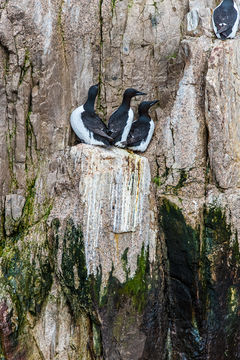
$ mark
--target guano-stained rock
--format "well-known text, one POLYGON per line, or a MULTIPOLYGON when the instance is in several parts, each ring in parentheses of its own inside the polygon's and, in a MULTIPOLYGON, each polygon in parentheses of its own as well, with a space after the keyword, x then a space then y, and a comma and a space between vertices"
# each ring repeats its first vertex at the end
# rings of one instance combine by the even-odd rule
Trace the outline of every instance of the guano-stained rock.
MULTIPOLYGON (((125 250, 128 249, 129 265, 129 276, 133 277, 137 264, 137 258, 143 246, 150 249, 150 261, 154 261, 156 234, 149 204, 151 174, 147 159, 117 148, 107 149, 82 144, 71 148, 67 154, 57 159, 56 180, 56 185, 62 183, 65 192, 58 191, 54 196, 54 203, 50 218, 60 215, 61 220, 71 216, 75 223, 82 225, 83 237, 85 245, 86 263, 89 274, 97 275, 97 270, 101 265, 103 285, 107 282, 109 274, 113 267, 114 275, 122 282, 126 279, 121 259, 125 250), (66 171, 74 181, 75 187, 68 185, 69 181, 66 177, 66 171), (62 178, 59 172, 61 168, 65 169, 62 178), (57 215, 60 208, 62 213, 57 215), (69 194, 65 193, 68 188, 69 194)), ((52 188, 49 195, 53 196, 55 184, 47 179, 46 183, 51 184, 52 188)), ((50 170, 48 178, 54 177, 50 170)))

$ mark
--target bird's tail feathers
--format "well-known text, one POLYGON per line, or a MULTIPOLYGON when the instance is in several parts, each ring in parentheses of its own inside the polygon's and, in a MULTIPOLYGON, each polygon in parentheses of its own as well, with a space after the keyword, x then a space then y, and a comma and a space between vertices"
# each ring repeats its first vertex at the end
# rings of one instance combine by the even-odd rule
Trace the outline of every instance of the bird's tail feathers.
POLYGON ((94 133, 101 136, 106 139, 111 143, 115 140, 111 137, 112 136, 107 135, 104 131, 97 129, 96 130, 95 128, 94 133))

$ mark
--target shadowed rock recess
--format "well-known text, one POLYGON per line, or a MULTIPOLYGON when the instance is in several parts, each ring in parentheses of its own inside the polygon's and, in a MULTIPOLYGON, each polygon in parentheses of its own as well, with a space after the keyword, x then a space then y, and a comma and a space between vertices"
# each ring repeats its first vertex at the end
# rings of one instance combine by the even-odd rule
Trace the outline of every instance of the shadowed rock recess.
MULTIPOLYGON (((214 38, 211 26, 211 10, 220 2, 213 0, 102 0, 96 1, 58 0, 0 0, 0 198, 0 360, 101 360, 240 360, 240 256, 239 251, 240 209, 240 37, 222 42, 214 38), (152 115, 156 122, 155 134, 147 151, 142 156, 115 148, 106 149, 77 143, 70 127, 69 118, 72 110, 84 102, 89 87, 98 81, 102 86, 97 101, 97 111, 104 120, 118 107, 124 88, 134 87, 147 93, 146 100, 159 99, 159 106, 152 115)), ((139 98, 131 102, 136 111, 139 98)))

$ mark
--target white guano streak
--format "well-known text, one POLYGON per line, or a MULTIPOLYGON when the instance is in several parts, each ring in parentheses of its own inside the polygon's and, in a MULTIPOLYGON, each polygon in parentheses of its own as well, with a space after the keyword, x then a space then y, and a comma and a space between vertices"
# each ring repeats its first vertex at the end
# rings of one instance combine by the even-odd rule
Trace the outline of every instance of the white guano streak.
MULTIPOLYGON (((142 227, 142 223, 146 224, 143 218, 148 216, 148 201, 150 181, 150 174, 149 165, 147 159, 134 155, 130 155, 125 151, 116 149, 108 151, 102 148, 100 152, 90 146, 88 152, 84 151, 78 161, 82 173, 79 185, 79 192, 83 208, 83 232, 85 244, 86 259, 88 274, 92 273, 96 274, 97 268, 101 262, 101 256, 107 252, 114 253, 116 249, 114 243, 109 243, 110 234, 115 234, 132 233, 133 235, 129 237, 130 242, 135 243, 141 237, 140 249, 143 241, 148 242, 148 228, 142 227), (107 156, 103 157, 106 151, 107 156)), ((75 151, 73 157, 77 156, 75 151)))

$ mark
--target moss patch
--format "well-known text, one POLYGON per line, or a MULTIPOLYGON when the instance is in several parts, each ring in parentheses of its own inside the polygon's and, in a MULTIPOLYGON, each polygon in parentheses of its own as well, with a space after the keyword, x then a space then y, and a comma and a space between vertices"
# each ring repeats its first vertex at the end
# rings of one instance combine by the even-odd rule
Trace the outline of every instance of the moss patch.
POLYGON ((170 271, 170 276, 172 276, 190 287, 190 288, 194 293, 196 271, 199 259, 199 248, 200 244, 199 235, 199 231, 193 229, 187 224, 181 211, 176 205, 165 199, 163 199, 160 211, 161 221, 166 239, 170 271))
POLYGON ((21 66, 21 71, 19 81, 19 85, 18 83, 19 87, 22 83, 27 72, 30 67, 32 67, 32 65, 30 61, 30 53, 28 49, 26 49, 25 54, 24 63, 22 67, 21 66))
MULTIPOLYGON (((36 315, 40 313, 41 307, 51 287, 52 281, 52 270, 48 259, 38 247, 37 243, 35 244, 33 239, 28 238, 22 239, 20 234, 13 239, 7 239, 2 255, 1 269, 3 276, 1 280, 5 285, 5 287, 8 291, 13 303, 16 307, 18 316, 18 324, 19 328, 23 324, 27 310, 33 315, 36 315)), ((39 231, 35 228, 36 233, 39 231)))
POLYGON ((103 296, 101 296, 99 306, 99 312, 103 321, 102 334, 103 340, 107 348, 109 358, 113 358, 117 353, 124 357, 124 354, 131 353, 134 346, 140 342, 140 338, 145 336, 145 344, 144 353, 142 358, 158 358, 161 347, 163 354, 165 351, 163 348, 165 332, 166 327, 164 325, 164 331, 162 325, 164 316, 162 296, 162 285, 157 268, 150 271, 149 254, 149 250, 143 246, 137 260, 137 267, 133 277, 130 276, 130 267, 128 263, 128 247, 124 252, 122 256, 122 264, 125 275, 125 280, 122 284, 114 275, 114 269, 113 266, 103 296))
POLYGON ((155 177, 153 178, 153 182, 158 186, 162 186, 160 185, 164 184, 164 180, 162 180, 160 176, 155 177))
POLYGON ((210 341, 209 351, 212 358, 216 358, 223 359, 219 354, 224 354, 224 359, 233 359, 239 357, 238 345, 240 333, 240 318, 239 314, 240 304, 240 260, 238 242, 237 237, 233 235, 230 226, 227 222, 225 212, 220 208, 213 206, 205 210, 204 217, 204 227, 201 260, 201 275, 203 314, 208 327, 208 334, 210 341))
POLYGON ((104 307, 110 305, 117 309, 128 299, 138 313, 142 313, 146 304, 148 292, 150 291, 151 287, 151 282, 149 262, 149 253, 148 249, 146 250, 142 247, 141 253, 138 257, 137 262, 137 268, 135 273, 133 277, 129 277, 130 271, 128 267, 128 257, 127 259, 128 247, 124 252, 122 258, 123 268, 126 275, 126 279, 124 283, 120 283, 118 279, 114 277, 113 273, 114 269, 113 267, 109 277, 108 284, 104 291, 104 294, 100 302, 100 307, 104 307))
MULTIPOLYGON (((35 319, 39 316, 44 302, 51 288, 52 282, 52 274, 53 270, 50 263, 50 253, 47 242, 47 231, 46 222, 51 210, 51 205, 47 199, 42 205, 38 213, 35 201, 35 179, 28 183, 26 195, 26 199, 21 218, 10 230, 8 237, 3 227, 1 231, 2 235, 1 239, 0 250, 1 261, 0 268, 0 281, 3 288, 1 292, 4 300, 4 291, 8 299, 11 299, 11 305, 13 309, 9 318, 9 324, 14 323, 10 336, 15 348, 22 342, 25 349, 29 344, 25 344, 24 338, 27 333, 26 319, 29 312, 35 319)), ((3 334, 3 344, 8 344, 8 339, 5 338, 7 334, 3 334)), ((5 223, 4 213, 2 216, 3 224, 5 223)))
MULTIPOLYGON (((136 309, 141 312, 143 310, 150 284, 150 273, 148 257, 149 253, 142 248, 141 253, 138 257, 136 271, 132 279, 129 276, 130 271, 128 267, 128 247, 124 252, 122 258, 123 268, 127 277, 123 284, 113 275, 114 267, 110 273, 108 283, 101 297, 102 272, 101 267, 97 269, 97 276, 92 275, 88 276, 87 272, 83 237, 81 228, 74 225, 72 219, 68 219, 65 228, 63 239, 62 266, 62 275, 60 280, 71 305, 72 310, 75 315, 82 311, 86 311, 94 319, 94 314, 96 307, 105 307, 111 299, 118 307, 122 299, 129 298, 136 309)), ((55 235, 56 247, 58 247, 59 237, 59 223, 56 218, 52 224, 55 228, 55 235)), ((56 257, 58 249, 54 251, 56 257)))
POLYGON ((166 191, 172 191, 174 195, 178 195, 179 191, 184 186, 186 182, 188 177, 188 173, 183 169, 181 169, 180 172, 180 177, 178 182, 176 186, 168 185, 167 184, 166 191))
POLYGON ((225 214, 220 208, 212 206, 204 211, 203 229, 201 233, 187 225, 183 215, 178 207, 167 200, 163 198, 160 210, 161 223, 165 236, 168 251, 169 271, 170 278, 169 285, 169 305, 171 342, 172 346, 171 351, 173 357, 183 353, 186 358, 197 359, 204 357, 204 343, 208 349, 209 359, 234 359, 239 357, 238 344, 240 333, 240 320, 239 316, 240 302, 240 275, 239 250, 237 237, 233 235, 230 227, 227 222, 225 214))
POLYGON ((169 267, 169 309, 170 331, 167 341, 171 343, 171 352, 174 358, 181 354, 190 359, 199 359, 202 354, 202 348, 203 340, 200 334, 200 328, 201 326, 199 317, 198 292, 198 271, 200 244, 200 235, 199 231, 194 229, 187 224, 181 211, 177 206, 166 199, 162 199, 160 209, 160 221, 165 237, 167 247, 169 267))
POLYGON ((129 279, 129 273, 130 272, 126 271, 126 281, 123 285, 119 291, 119 295, 122 296, 129 297, 132 301, 133 305, 138 312, 142 312, 146 304, 148 292, 150 289, 151 282, 150 279, 149 255, 149 250, 145 251, 143 247, 142 248, 141 253, 138 257, 137 262, 137 268, 135 273, 133 277, 129 279))
POLYGON ((125 273, 126 278, 126 282, 127 282, 129 278, 130 270, 128 266, 128 254, 129 248, 126 248, 123 253, 122 257, 121 257, 123 269, 125 273))
POLYGON ((8 130, 6 133, 7 154, 8 156, 9 170, 11 181, 10 186, 10 190, 13 191, 17 189, 18 187, 18 183, 16 177, 16 175, 14 169, 15 157, 14 148, 14 144, 16 133, 16 127, 14 126, 11 130, 9 126, 8 125, 8 130))
POLYGON ((0 360, 6 360, 5 355, 4 357, 3 350, 1 344, 1 338, 0 340, 0 360))
POLYGON ((63 240, 62 267, 62 271, 64 287, 67 295, 69 299, 69 303, 71 303, 73 312, 78 312, 82 308, 87 312, 91 310, 90 285, 89 280, 87 274, 86 262, 85 257, 84 244, 82 232, 80 227, 76 227, 71 219, 69 219, 66 225, 63 240))
MULTIPOLYGON (((174 185, 166 185, 166 189, 164 190, 168 193, 169 192, 175 194, 173 195, 178 195, 179 191, 180 190, 184 187, 188 178, 188 172, 183 169, 182 168, 179 172, 180 177, 178 182, 177 185, 173 186, 174 185)), ((169 174, 169 168, 166 168, 166 169, 165 173, 161 176, 157 176, 153 178, 153 182, 158 186, 160 187, 160 186, 164 185, 169 174)))
POLYGON ((27 188, 25 198, 25 203, 22 212, 22 216, 16 221, 10 216, 6 217, 3 211, 2 216, 2 224, 3 228, 1 230, 2 236, 2 240, 0 243, 0 256, 1 254, 1 249, 4 248, 4 243, 6 236, 5 229, 9 230, 7 232, 11 237, 14 241, 15 238, 22 238, 30 232, 32 227, 41 222, 45 223, 51 211, 52 207, 52 202, 50 199, 46 198, 44 202, 40 205, 35 202, 36 189, 35 186, 36 182, 36 178, 33 179, 27 181, 27 188))
POLYGON ((111 6, 112 15, 113 17, 114 13, 116 6, 117 0, 111 0, 111 6))
POLYGON ((128 0, 128 9, 131 9, 132 8, 134 4, 134 0, 128 0))
POLYGON ((88 276, 86 263, 84 243, 82 231, 80 226, 76 226, 71 218, 66 219, 66 223, 60 224, 60 222, 57 218, 52 221, 53 239, 53 245, 54 263, 58 262, 58 254, 60 243, 62 244, 61 254, 62 254, 60 266, 61 266, 61 272, 57 271, 57 275, 64 293, 67 299, 68 305, 75 320, 77 320, 81 313, 85 313, 90 319, 92 331, 92 343, 90 340, 89 347, 90 351, 94 356, 97 359, 101 358, 102 354, 101 331, 97 314, 96 309, 100 295, 102 273, 100 268, 95 278, 93 275, 88 276))

